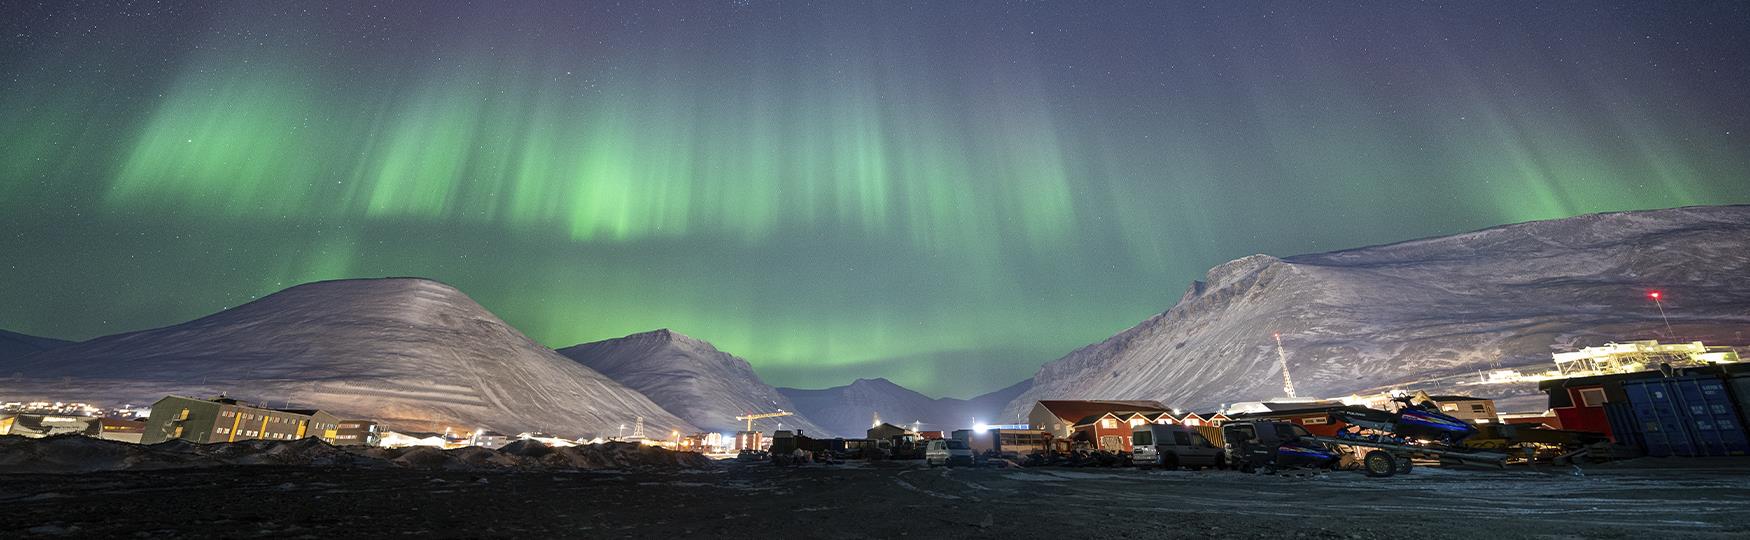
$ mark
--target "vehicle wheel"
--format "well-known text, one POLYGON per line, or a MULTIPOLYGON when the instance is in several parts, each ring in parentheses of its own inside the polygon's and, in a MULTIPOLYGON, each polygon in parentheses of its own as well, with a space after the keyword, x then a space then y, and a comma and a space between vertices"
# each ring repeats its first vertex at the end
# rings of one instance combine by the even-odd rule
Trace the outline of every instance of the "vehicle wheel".
POLYGON ((1179 460, 1175 454, 1170 454, 1162 458, 1162 468, 1166 470, 1175 470, 1179 468, 1179 460))
POLYGON ((1373 450, 1365 454, 1363 458, 1363 469, 1368 477, 1388 477, 1393 475, 1397 468, 1396 459, 1388 453, 1382 450, 1373 450))
POLYGON ((1224 470, 1228 468, 1226 461, 1225 456, 1217 455, 1214 464, 1214 469, 1219 470, 1224 470))
POLYGON ((1395 474, 1409 474, 1413 468, 1413 464, 1411 459, 1407 457, 1404 457, 1397 460, 1395 464, 1396 466, 1395 474))
POLYGON ((1236 468, 1239 472, 1243 473, 1248 474, 1255 472, 1255 467, 1248 461, 1242 461, 1236 468))

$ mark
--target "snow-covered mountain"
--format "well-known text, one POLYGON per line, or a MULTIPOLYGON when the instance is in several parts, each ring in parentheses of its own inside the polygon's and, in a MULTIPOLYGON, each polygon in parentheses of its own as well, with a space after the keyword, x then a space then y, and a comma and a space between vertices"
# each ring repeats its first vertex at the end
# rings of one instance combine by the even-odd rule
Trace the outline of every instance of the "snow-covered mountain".
POLYGON ((0 380, 0 395, 100 402, 149 403, 169 393, 202 397, 220 393, 279 406, 326 409, 344 417, 374 418, 393 426, 424 430, 489 428, 513 433, 532 429, 565 436, 615 434, 621 424, 632 426, 640 416, 653 434, 694 428, 640 394, 525 337, 457 289, 425 278, 392 278, 331 281, 303 284, 201 319, 169 327, 104 337, 44 351, 0 364, 0 375, 22 374, 0 380))
POLYGON ((849 437, 862 437, 877 414, 883 422, 898 424, 921 423, 924 430, 952 430, 972 427, 974 422, 1001 423, 999 416, 1004 406, 1027 389, 1032 381, 1023 381, 1009 387, 967 400, 951 398, 931 398, 882 378, 858 379, 849 385, 817 390, 779 388, 778 392, 788 397, 803 414, 822 424, 830 431, 849 437))
MULTIPOLYGON (((761 380, 746 360, 718 350, 709 343, 664 329, 559 349, 559 353, 642 393, 659 405, 696 426, 719 433, 731 433, 745 429, 747 424, 734 418, 752 412, 798 411, 789 399, 761 380)), ((828 437, 836 435, 799 413, 791 416, 755 421, 755 428, 768 433, 775 429, 800 429, 809 436, 828 437)))
POLYGON ((1458 391, 1484 396, 1520 396, 1509 403, 1525 410, 1543 406, 1533 386, 1463 385, 1478 378, 1478 372, 1497 367, 1551 369, 1550 353, 1613 341, 1671 338, 1647 292, 1662 290, 1674 337, 1723 345, 1745 345, 1750 318, 1750 206, 1722 206, 1600 214, 1504 226, 1458 235, 1282 259, 1258 254, 1219 265, 1188 289, 1174 307, 1110 338, 1044 365, 1036 374, 1033 387, 1010 402, 1005 414, 1024 414, 1036 399, 1153 399, 1192 409, 1284 395, 1283 382, 1272 333, 1280 332, 1297 394, 1329 397, 1402 386, 1458 391))
POLYGON ((4 330, 0 330, 0 363, 46 350, 71 344, 73 342, 56 339, 28 335, 4 330))

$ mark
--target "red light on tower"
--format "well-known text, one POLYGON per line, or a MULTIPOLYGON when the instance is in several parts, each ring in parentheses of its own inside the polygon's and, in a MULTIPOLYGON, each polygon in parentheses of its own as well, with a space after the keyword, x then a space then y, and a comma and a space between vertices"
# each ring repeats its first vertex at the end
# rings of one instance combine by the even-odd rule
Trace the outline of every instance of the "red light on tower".
POLYGON ((1670 339, 1676 339, 1676 337, 1663 307, 1662 300, 1662 291, 1652 290, 1647 293, 1649 298, 1653 300, 1658 308, 1662 320, 1667 329, 1667 337, 1670 339))

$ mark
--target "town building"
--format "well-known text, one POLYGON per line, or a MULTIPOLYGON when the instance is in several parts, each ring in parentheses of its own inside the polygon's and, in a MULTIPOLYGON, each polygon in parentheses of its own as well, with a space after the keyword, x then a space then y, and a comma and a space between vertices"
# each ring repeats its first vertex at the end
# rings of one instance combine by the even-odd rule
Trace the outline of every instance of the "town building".
POLYGON ((1437 404, 1441 413, 1475 424, 1483 424, 1499 422, 1498 414, 1492 399, 1455 395, 1435 395, 1428 398, 1437 404))
POLYGON ((353 419, 339 421, 334 444, 345 446, 380 446, 380 427, 377 422, 370 420, 353 419))
POLYGON ((990 453, 1009 456, 1023 456, 1049 451, 1052 438, 1045 430, 1010 428, 989 428, 984 430, 972 429, 964 429, 952 431, 951 438, 967 442, 969 447, 977 454, 990 453))
POLYGON ((1084 417, 1073 425, 1069 439, 1099 450, 1118 452, 1131 452, 1131 435, 1134 429, 1140 426, 1151 423, 1160 416, 1158 412, 1118 411, 1084 417))
POLYGON ((889 423, 882 423, 866 430, 866 438, 876 440, 892 440, 896 438, 912 437, 916 437, 917 433, 905 427, 896 425, 889 423))
POLYGON ((490 449, 498 449, 509 443, 511 439, 508 435, 494 431, 488 430, 478 430, 472 434, 470 445, 490 449))
POLYGON ((1286 421, 1300 425, 1313 435, 1332 436, 1348 426, 1334 412, 1348 410, 1360 412, 1368 409, 1355 405, 1347 405, 1341 402, 1325 400, 1308 400, 1304 401, 1270 402, 1254 402, 1237 405, 1224 415, 1224 420, 1254 420, 1261 419, 1286 421))
POLYGON ((174 439, 181 439, 198 443, 231 442, 246 440, 291 440, 314 437, 333 444, 339 421, 331 414, 316 410, 277 410, 251 404, 223 396, 208 400, 176 396, 168 396, 153 404, 141 441, 146 445, 174 439))
POLYGON ((1042 400, 1037 402, 1028 415, 1028 424, 1031 429, 1043 430, 1057 438, 1068 438, 1074 433, 1077 425, 1091 417, 1097 418, 1107 413, 1126 412, 1142 414, 1146 418, 1155 417, 1171 409, 1157 401, 1135 400, 1126 401, 1112 400, 1042 400))
POLYGON ((387 448, 423 447, 445 448, 448 443, 443 434, 434 432, 402 431, 385 430, 380 432, 379 445, 387 448))
POLYGON ((93 419, 95 420, 89 423, 84 435, 95 438, 141 444, 147 422, 143 420, 138 420, 108 417, 93 419))
POLYGON ((59 435, 74 434, 107 440, 134 443, 140 443, 146 422, 98 416, 81 416, 53 414, 22 413, 0 417, 0 435, 10 435, 37 438, 59 435))
POLYGON ((768 443, 765 439, 762 432, 756 431, 741 431, 736 434, 734 446, 734 450, 738 451, 754 451, 763 450, 768 443))

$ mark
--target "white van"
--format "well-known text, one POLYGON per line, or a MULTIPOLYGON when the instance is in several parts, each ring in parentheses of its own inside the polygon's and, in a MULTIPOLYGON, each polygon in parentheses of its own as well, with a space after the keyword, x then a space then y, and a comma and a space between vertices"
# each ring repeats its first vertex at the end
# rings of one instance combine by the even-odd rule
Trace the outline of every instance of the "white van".
POLYGON ((1206 467, 1225 468, 1226 463, 1223 450, 1210 443, 1199 431, 1179 425, 1148 424, 1136 427, 1132 435, 1132 459, 1137 466, 1145 468, 1157 466, 1169 469, 1174 469, 1182 466, 1193 469, 1200 469, 1206 467))
POLYGON ((966 441, 955 439, 929 440, 925 453, 925 459, 927 464, 932 467, 946 465, 972 465, 974 461, 974 454, 966 441))

